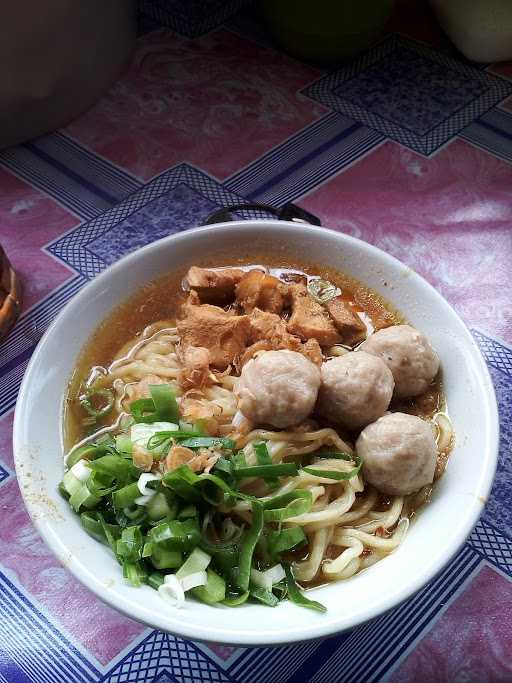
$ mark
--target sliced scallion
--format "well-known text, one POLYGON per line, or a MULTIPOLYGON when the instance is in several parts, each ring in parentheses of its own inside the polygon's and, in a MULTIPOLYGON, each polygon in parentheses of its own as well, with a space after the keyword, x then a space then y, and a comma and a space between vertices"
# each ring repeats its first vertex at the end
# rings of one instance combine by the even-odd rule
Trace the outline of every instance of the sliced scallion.
POLYGON ((277 555, 296 547, 307 541, 307 538, 302 528, 297 526, 283 529, 269 531, 267 535, 267 544, 268 550, 271 555, 277 555))
POLYGON ((89 390, 85 395, 80 398, 79 402, 83 409, 92 417, 96 419, 102 418, 112 410, 114 403, 114 394, 110 389, 102 388, 89 390), (94 404, 101 403, 98 407, 94 404))
POLYGON ((207 581, 206 585, 197 587, 192 589, 191 593, 199 600, 210 605, 218 603, 225 599, 226 589, 226 583, 223 578, 211 569, 207 569, 207 581))
POLYGON ((243 536, 240 548, 239 567, 238 582, 238 586, 243 593, 249 589, 250 576, 253 554, 257 543, 262 533, 264 523, 263 510, 263 506, 256 501, 252 501, 252 522, 250 528, 246 530, 243 536))
POLYGON ((310 295, 317 303, 324 304, 336 297, 341 295, 341 290, 334 284, 326 280, 320 279, 315 279, 308 282, 307 289, 310 295))
POLYGON ((315 610, 321 612, 326 612, 326 607, 317 601, 311 600, 302 593, 296 583, 291 569, 289 565, 285 564, 283 566, 286 576, 286 580, 288 591, 288 596, 290 601, 300 606, 315 610))
POLYGON ((293 476, 298 476, 298 471, 297 466, 293 463, 278 463, 280 464, 264 465, 259 465, 234 468, 233 475, 237 478, 262 477, 293 476))
POLYGON ((175 394, 169 384, 159 384, 155 385, 149 385, 149 389, 154 406, 155 411, 158 415, 160 420, 175 423, 179 422, 179 410, 175 394))
POLYGON ((219 437, 209 437, 195 436, 187 438, 183 440, 179 440, 180 445, 186 447, 193 449, 198 448, 205 447, 222 448, 220 449, 233 450, 235 447, 235 443, 232 439, 219 437))
POLYGON ((249 592, 252 597, 266 605, 270 607, 274 607, 278 604, 279 600, 272 592, 252 583, 251 583, 249 588, 249 592))
POLYGON ((266 522, 280 522, 292 517, 309 512, 312 506, 313 500, 312 493, 307 490, 295 490, 289 493, 274 497, 264 502, 264 518, 266 522))
POLYGON ((362 460, 354 455, 352 459, 356 462, 356 467, 347 472, 343 472, 338 470, 327 470, 318 468, 315 466, 304 467, 303 470, 309 474, 315 476, 322 478, 329 478, 338 481, 351 479, 358 474, 362 466, 362 460))

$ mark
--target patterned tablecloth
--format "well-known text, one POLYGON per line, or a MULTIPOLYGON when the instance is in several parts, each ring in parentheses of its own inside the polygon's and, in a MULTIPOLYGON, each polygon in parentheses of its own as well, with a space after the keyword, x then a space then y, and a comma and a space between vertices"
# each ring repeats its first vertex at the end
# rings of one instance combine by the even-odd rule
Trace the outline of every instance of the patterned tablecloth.
POLYGON ((0 153, 0 240, 25 282, 24 314, 0 352, 0 681, 50 683, 153 681, 335 682, 364 681, 494 682, 512 680, 512 350, 506 343, 512 341, 512 65, 473 64, 459 57, 428 15, 403 14, 383 41, 353 61, 329 73, 304 64, 276 51, 249 12, 227 17, 239 3, 210 1, 207 17, 193 1, 169 17, 160 15, 172 28, 156 30, 148 15, 130 70, 93 109, 65 129, 0 153), (195 226, 213 209, 244 198, 281 205, 291 200, 322 218, 323 224, 378 245, 418 271, 451 302, 470 327, 488 363, 498 395, 502 430, 500 460, 494 490, 480 522, 454 561, 432 583, 406 603, 377 620, 333 639, 276 649, 244 649, 190 642, 136 624, 98 601, 61 566, 38 537, 22 504, 13 468, 11 432, 16 395, 25 367, 39 338, 56 313, 90 279, 124 254, 159 237, 195 226))

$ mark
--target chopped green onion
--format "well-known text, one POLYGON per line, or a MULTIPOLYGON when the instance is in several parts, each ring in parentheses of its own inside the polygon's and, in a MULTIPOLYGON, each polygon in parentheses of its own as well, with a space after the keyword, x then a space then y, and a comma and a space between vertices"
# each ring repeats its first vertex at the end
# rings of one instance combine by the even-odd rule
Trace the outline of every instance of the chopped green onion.
POLYGON ((270 577, 264 573, 254 568, 252 568, 250 572, 250 585, 257 586, 267 591, 272 591, 272 582, 270 577))
POLYGON ((206 570, 211 561, 211 556, 196 546, 187 559, 176 573, 176 575, 179 580, 191 574, 206 570))
POLYGON ((249 589, 250 573, 254 550, 262 532, 264 523, 263 510, 263 506, 256 501, 252 501, 252 523, 250 528, 245 531, 240 548, 238 587, 244 592, 249 589))
POLYGON ((162 520, 164 517, 167 520, 175 519, 177 511, 177 504, 170 505, 164 492, 160 491, 155 494, 148 502, 146 507, 148 518, 153 521, 162 520))
POLYGON ((183 564, 183 554, 179 551, 171 550, 167 550, 158 546, 154 547, 152 545, 151 561, 155 568, 160 569, 177 569, 183 564))
POLYGON ((171 441, 181 439, 200 436, 197 432, 191 431, 184 431, 180 429, 174 430, 163 430, 154 432, 147 442, 146 447, 150 450, 160 449, 164 450, 167 449, 171 441))
POLYGON ((235 593, 230 593, 221 603, 229 607, 236 607, 241 605, 245 603, 249 596, 249 591, 239 594, 235 593))
POLYGON ((237 494, 224 480, 217 476, 212 474, 201 474, 198 478, 199 480, 198 485, 200 486, 203 497, 209 504, 216 506, 222 503, 229 504, 234 504, 237 494))
POLYGON ((97 438, 96 443, 97 446, 101 446, 107 448, 111 448, 115 447, 115 440, 112 435, 108 432, 104 434, 97 438))
POLYGON ((356 463, 356 467, 347 472, 343 472, 336 470, 326 470, 317 468, 312 466, 303 468, 303 471, 307 472, 308 474, 323 478, 329 478, 338 481, 351 479, 358 474, 362 466, 362 460, 357 455, 352 458, 356 463))
POLYGON ((279 600, 272 592, 265 589, 252 583, 251 582, 249 589, 250 595, 267 606, 274 607, 278 604, 279 600))
POLYGON ((330 452, 328 451, 323 451, 319 452, 312 453, 313 457, 323 459, 323 458, 328 459, 341 459, 347 461, 352 461, 354 458, 354 456, 347 452, 337 451, 330 452))
POLYGON ((272 460, 267 447, 266 443, 263 442, 253 443, 253 448, 255 453, 258 465, 273 465, 272 460))
POLYGON ((95 513, 87 512, 83 512, 80 516, 81 523, 83 527, 89 534, 95 538, 100 541, 105 542, 106 540, 102 525, 100 521, 96 517, 95 513))
POLYGON ((130 438, 127 434, 121 433, 123 434, 119 434, 115 437, 116 447, 117 451, 121 453, 131 454, 133 449, 133 445, 130 438))
MULTIPOLYGON (((212 556, 212 567, 219 571, 222 575, 232 580, 234 573, 239 561, 239 546, 235 542, 233 545, 225 547, 224 549, 217 547, 212 548, 211 552, 212 556)), ((203 542, 200 543, 201 547, 203 548, 203 542)))
POLYGON ((132 402, 130 405, 130 411, 136 423, 151 423, 159 420, 159 416, 156 414, 153 401, 151 398, 143 398, 132 402))
POLYGON ((139 526, 130 526, 122 530, 121 537, 117 542, 116 551, 117 556, 128 562, 136 562, 142 558, 143 541, 142 534, 139 526))
POLYGON ((105 453, 105 448, 94 444, 87 444, 72 450, 68 455, 66 459, 66 466, 70 469, 78 462, 81 460, 92 460, 105 453))
POLYGON ((114 394, 110 389, 102 388, 97 389, 93 389, 87 392, 79 401, 81 406, 90 416, 96 419, 103 417, 111 411, 114 405, 114 394), (102 399, 104 403, 103 407, 96 408, 93 404, 93 400, 97 400, 102 399))
POLYGON ((122 513, 129 519, 131 524, 138 524, 145 520, 147 516, 147 511, 145 507, 136 504, 131 507, 123 508, 122 513))
POLYGON ((233 464, 232 460, 225 458, 221 456, 216 462, 213 468, 215 472, 225 475, 229 478, 232 478, 233 464))
POLYGON ((105 496, 115 490, 114 478, 112 475, 99 471, 92 471, 87 481, 87 487, 92 494, 100 498, 105 496))
POLYGON ((179 421, 179 410, 175 394, 169 384, 159 384, 155 385, 149 385, 149 389, 154 405, 155 412, 158 414, 160 420, 175 423, 179 421))
POLYGON ((180 521, 188 518, 198 518, 198 513, 197 508, 193 505, 187 505, 178 512, 177 517, 180 521))
POLYGON ((123 561, 123 576, 134 586, 138 587, 145 581, 147 577, 147 573, 139 562, 123 561))
POLYGON ((317 303, 324 304, 336 297, 341 295, 341 290, 334 284, 326 280, 320 279, 316 279, 308 281, 307 289, 310 295, 317 303))
POLYGON ((88 466, 91 470, 100 472, 112 476, 119 484, 124 485, 137 480, 140 474, 140 470, 133 465, 133 463, 118 455, 112 455, 108 454, 98 458, 90 462, 88 466))
POLYGON ((305 490, 296 490, 289 493, 278 496, 264 502, 264 518, 266 522, 280 522, 292 517, 300 515, 309 512, 313 503, 313 499, 311 491, 305 490))
POLYGON ((92 508, 96 506, 100 502, 100 498, 91 493, 87 485, 87 481, 80 481, 70 469, 64 476, 62 482, 63 486, 69 495, 69 503, 77 513, 81 507, 92 508))
MULTIPOLYGON (((257 464, 260 465, 273 465, 272 460, 267 447, 266 443, 263 442, 253 443, 253 448, 256 456, 257 464)), ((275 477, 267 477, 266 479, 267 485, 271 488, 276 488, 279 484, 279 480, 275 477)))
POLYGON ((136 423, 152 423, 160 421, 165 421, 174 423, 178 422, 179 416, 178 406, 174 392, 169 384, 161 384, 157 385, 150 385, 149 390, 151 394, 151 398, 145 398, 139 399, 131 403, 130 408, 131 413, 136 423))
POLYGON ((175 469, 166 473, 162 479, 162 483, 175 494, 188 502, 199 502, 201 499, 201 495, 195 486, 200 480, 198 476, 186 465, 182 465, 175 469))
POLYGON ((118 525, 108 524, 101 513, 97 512, 97 517, 101 523, 104 535, 107 542, 111 549, 116 552, 117 541, 121 536, 121 529, 118 525))
POLYGON ((118 510, 129 507, 135 504, 135 500, 141 496, 137 481, 113 492, 112 497, 113 506, 118 510))
POLYGON ((193 449, 195 448, 208 447, 214 447, 229 450, 233 450, 235 447, 235 443, 232 439, 219 437, 207 437, 195 436, 179 441, 180 445, 193 449))
POLYGON ((326 612, 326 607, 319 602, 308 599, 300 590, 296 583, 291 569, 289 565, 285 564, 283 565, 286 575, 286 580, 288 591, 288 596, 290 601, 300 606, 322 612, 326 612))
POLYGON ((278 463, 280 464, 250 466, 234 468, 233 475, 237 478, 260 477, 297 476, 298 472, 297 466, 293 463, 278 463))
POLYGON ((58 484, 58 490, 61 496, 67 501, 69 500, 70 495, 66 489, 62 481, 58 484))
POLYGON ((197 522, 196 520, 188 519, 184 521, 172 520, 168 522, 164 522, 153 528, 149 531, 148 538, 155 546, 161 545, 161 547, 167 550, 191 551, 194 547, 198 545, 201 538, 197 522))
POLYGON ((210 605, 215 604, 224 600, 226 592, 226 583, 224 579, 211 569, 207 569, 207 583, 203 586, 198 586, 192 589, 191 593, 199 600, 210 605))
POLYGON ((149 586, 157 590, 164 582, 165 575, 159 572, 155 572, 150 574, 147 580, 149 586))
POLYGON ((290 527, 279 531, 275 530, 269 531, 267 535, 267 544, 268 550, 273 556, 289 550, 307 541, 306 535, 301 527, 290 527))
POLYGON ((234 454, 231 459, 231 463, 232 463, 234 467, 238 468, 247 467, 247 463, 244 451, 240 450, 239 452, 234 454))

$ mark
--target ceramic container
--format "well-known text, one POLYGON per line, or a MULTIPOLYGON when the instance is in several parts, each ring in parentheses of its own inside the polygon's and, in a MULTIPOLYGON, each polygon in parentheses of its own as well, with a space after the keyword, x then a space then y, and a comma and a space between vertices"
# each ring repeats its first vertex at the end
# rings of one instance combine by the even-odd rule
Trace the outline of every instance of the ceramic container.
POLYGON ((497 462, 498 422, 494 391, 484 360, 465 325, 445 300, 421 277, 391 256, 359 240, 337 232, 302 224, 272 221, 246 221, 221 224, 183 232, 140 249, 108 268, 71 300, 40 341, 24 377, 16 409, 14 432, 15 464, 21 490, 34 524, 57 557, 79 580, 108 604, 143 623, 187 638, 243 645, 272 645, 325 637, 355 626, 385 612, 413 594, 434 577, 462 545, 478 519, 488 496, 497 462), (66 388, 80 350, 97 325, 141 284, 170 271, 185 272, 200 254, 208 253, 221 265, 227 255, 250 255, 265 250, 284 260, 325 264, 357 277, 382 294, 431 340, 441 359, 445 392, 457 440, 446 471, 434 490, 433 499, 414 520, 402 545, 390 556, 344 582, 338 582, 311 590, 309 595, 327 605, 327 614, 314 613, 285 601, 274 609, 252 603, 234 608, 212 607, 190 600, 179 610, 165 604, 157 592, 148 587, 129 587, 109 549, 92 539, 82 529, 79 520, 56 490, 63 473, 62 414, 66 388))

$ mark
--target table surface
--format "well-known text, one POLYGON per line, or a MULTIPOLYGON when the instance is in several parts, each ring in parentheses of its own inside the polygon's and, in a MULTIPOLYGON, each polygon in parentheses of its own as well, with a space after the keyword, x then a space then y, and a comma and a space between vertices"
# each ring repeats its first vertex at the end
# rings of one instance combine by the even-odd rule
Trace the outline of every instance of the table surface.
POLYGON ((429 14, 402 13, 382 42, 348 64, 327 72, 277 52, 249 12, 226 20, 225 3, 213 1, 207 23, 192 12, 187 23, 160 15, 172 27, 142 34, 131 67, 94 108, 65 129, 0 154, 0 240, 25 283, 23 318, 0 348, 0 682, 236 681, 259 682, 407 681, 452 682, 512 681, 512 350, 505 342, 512 342, 512 65, 472 64, 453 51, 429 14), (332 639, 276 649, 245 649, 188 642, 137 624, 101 603, 64 569, 40 540, 22 504, 14 472, 11 445, 13 413, 19 383, 36 342, 57 312, 87 281, 124 254, 159 237, 199 224, 214 208, 244 199, 281 205, 291 200, 320 217, 325 225, 372 242, 418 271, 450 301, 471 329, 489 365, 497 392, 502 428, 500 459, 494 490, 476 530, 447 569, 411 600, 375 621, 332 639))

